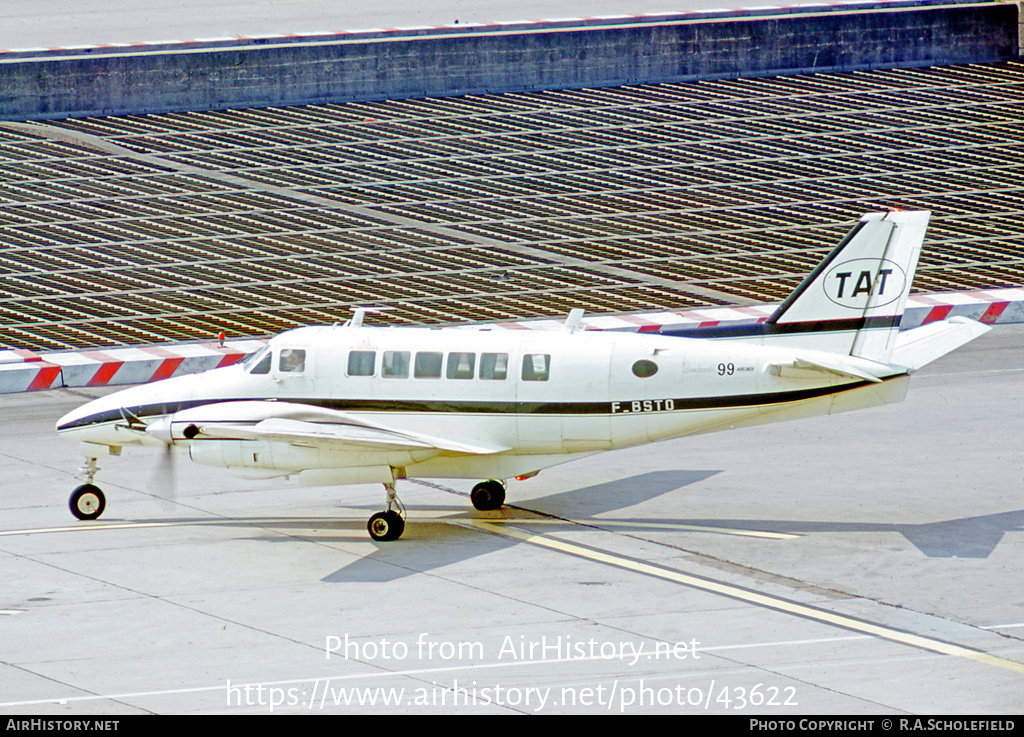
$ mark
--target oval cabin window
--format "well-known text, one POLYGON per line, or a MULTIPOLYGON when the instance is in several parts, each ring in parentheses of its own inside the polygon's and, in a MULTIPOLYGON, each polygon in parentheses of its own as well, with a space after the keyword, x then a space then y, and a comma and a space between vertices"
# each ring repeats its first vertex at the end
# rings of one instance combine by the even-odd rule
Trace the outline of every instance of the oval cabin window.
POLYGON ((652 376, 658 372, 658 366, 652 361, 643 359, 635 362, 632 367, 633 374, 640 378, 646 378, 652 376))

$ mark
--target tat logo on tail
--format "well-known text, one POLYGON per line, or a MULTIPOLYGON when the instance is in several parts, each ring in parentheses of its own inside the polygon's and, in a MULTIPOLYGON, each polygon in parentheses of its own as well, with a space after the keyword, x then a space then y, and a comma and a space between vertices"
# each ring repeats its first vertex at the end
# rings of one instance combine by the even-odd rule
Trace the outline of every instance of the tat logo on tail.
POLYGON ((826 295, 833 303, 849 309, 864 310, 869 306, 876 307, 887 305, 899 299, 907 285, 906 273, 894 262, 884 259, 861 258, 846 261, 831 268, 822 283, 826 295))

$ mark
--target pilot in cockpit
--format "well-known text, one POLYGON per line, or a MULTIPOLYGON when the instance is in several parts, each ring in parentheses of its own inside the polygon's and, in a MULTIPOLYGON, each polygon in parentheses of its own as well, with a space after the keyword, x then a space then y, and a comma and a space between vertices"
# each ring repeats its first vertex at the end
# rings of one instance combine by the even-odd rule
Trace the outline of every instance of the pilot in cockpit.
POLYGON ((304 370, 305 356, 305 351, 297 349, 285 349, 281 351, 279 366, 281 372, 300 372, 304 370))

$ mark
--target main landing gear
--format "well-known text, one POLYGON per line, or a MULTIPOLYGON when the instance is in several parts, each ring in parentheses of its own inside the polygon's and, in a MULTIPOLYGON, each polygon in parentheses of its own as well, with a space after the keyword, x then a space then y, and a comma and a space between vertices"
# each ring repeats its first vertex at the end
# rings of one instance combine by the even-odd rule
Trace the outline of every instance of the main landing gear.
POLYGON ((483 511, 491 511, 499 509, 504 503, 506 494, 504 484, 500 481, 492 479, 478 484, 473 487, 470 495, 473 506, 478 510, 483 511))
MULTIPOLYGON (((396 540, 403 534, 405 528, 404 509, 397 497, 394 483, 386 483, 388 510, 374 514, 368 521, 367 529, 373 541, 384 542, 396 540)), ((488 480, 473 487, 470 496, 474 507, 481 511, 492 511, 501 508, 505 501, 506 493, 504 484, 497 480, 488 480)))
POLYGON ((405 521, 402 515, 404 509, 397 497, 395 489, 395 483, 385 483, 385 488, 387 495, 387 510, 375 514, 368 519, 367 528, 370 536, 374 541, 383 542, 397 540, 405 530, 405 521))
POLYGON ((88 457, 85 464, 80 470, 79 477, 87 482, 74 490, 69 500, 69 506, 72 513, 78 520, 92 520, 98 518, 105 509, 105 497, 102 491, 92 483, 98 469, 96 457, 88 457))

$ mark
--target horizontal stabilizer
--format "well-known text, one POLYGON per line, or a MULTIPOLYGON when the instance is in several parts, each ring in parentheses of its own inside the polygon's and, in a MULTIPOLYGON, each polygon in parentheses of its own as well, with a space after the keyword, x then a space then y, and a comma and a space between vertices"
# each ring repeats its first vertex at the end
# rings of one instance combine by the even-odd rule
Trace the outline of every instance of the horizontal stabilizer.
POLYGON ((772 373, 783 378, 806 378, 814 374, 829 374, 843 378, 880 383, 883 379, 856 367, 836 362, 831 362, 820 360, 812 360, 798 356, 794 361, 784 364, 780 363, 772 364, 770 368, 772 373))
POLYGON ((963 317, 953 317, 948 320, 932 323, 901 333, 898 337, 890 360, 892 364, 915 370, 922 367, 987 332, 990 328, 976 321, 963 317))

